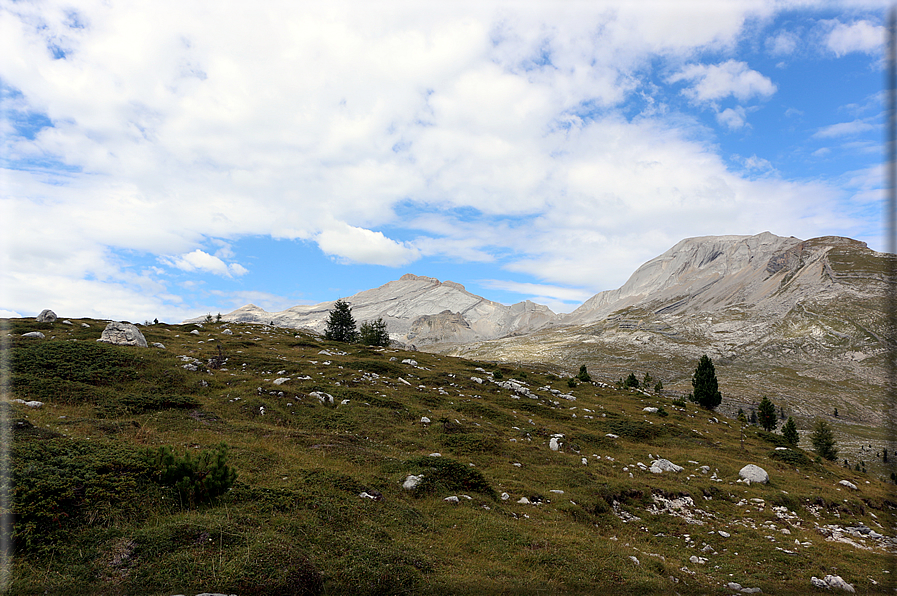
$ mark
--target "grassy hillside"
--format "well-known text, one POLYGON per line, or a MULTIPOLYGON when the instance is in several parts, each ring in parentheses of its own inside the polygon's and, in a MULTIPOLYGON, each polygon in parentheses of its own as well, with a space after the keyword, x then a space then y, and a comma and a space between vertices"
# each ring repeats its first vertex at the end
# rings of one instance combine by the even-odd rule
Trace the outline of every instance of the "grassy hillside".
POLYGON ((691 406, 677 407, 666 398, 579 382, 574 388, 547 369, 511 367, 429 354, 331 343, 287 329, 237 324, 143 326, 145 338, 166 348, 115 347, 96 343, 104 324, 93 320, 48 324, 18 318, 7 322, 3 375, 12 380, 10 399, 43 401, 39 409, 9 400, 2 409, 11 443, 15 545, 10 592, 16 594, 195 594, 201 592, 248 594, 579 594, 730 594, 729 581, 775 594, 807 593, 811 576, 839 575, 863 593, 887 592, 892 570, 894 489, 868 475, 816 460, 814 453, 776 449, 778 438, 746 429, 742 448, 737 422, 691 406), (221 497, 198 503, 165 482, 157 455, 163 446, 196 459, 222 445, 237 481, 221 497), (737 483, 739 469, 750 462, 764 468, 772 478, 768 485, 737 483), (531 390, 528 397, 492 381, 495 370, 531 390), (659 457, 684 467, 681 472, 652 473, 646 469, 659 457), (44 340, 24 339, 20 334, 37 329, 47 335, 44 340), (423 476, 416 489, 402 488, 409 475, 423 476), (224 356, 219 368, 209 368, 210 358, 224 356), (646 406, 661 407, 666 414, 644 412, 646 406), (839 485, 846 478, 859 490, 839 485))

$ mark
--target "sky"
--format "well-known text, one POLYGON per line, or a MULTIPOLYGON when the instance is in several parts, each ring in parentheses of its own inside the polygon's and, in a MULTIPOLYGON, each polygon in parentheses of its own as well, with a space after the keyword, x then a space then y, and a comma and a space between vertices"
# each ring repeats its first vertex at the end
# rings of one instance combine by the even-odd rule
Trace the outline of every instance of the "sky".
POLYGON ((849 236, 883 251, 883 108, 884 2, 824 2, 779 0, 492 2, 280 2, 79 0, 75 2, 6 0, 0 7, 0 315, 28 318, 49 307, 61 317, 172 322, 251 304, 273 311, 345 297, 412 273, 462 283, 471 292, 508 305, 528 299, 567 313, 594 294, 621 286, 637 267, 688 237, 711 235, 849 236))

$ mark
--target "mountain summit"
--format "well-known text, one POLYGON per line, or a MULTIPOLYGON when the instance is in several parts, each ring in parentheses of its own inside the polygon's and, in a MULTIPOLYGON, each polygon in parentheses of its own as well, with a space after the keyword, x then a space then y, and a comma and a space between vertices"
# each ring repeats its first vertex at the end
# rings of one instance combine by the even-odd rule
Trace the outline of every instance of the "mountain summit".
MULTIPOLYGON (((345 299, 351 306, 357 322, 381 318, 387 323, 390 336, 397 341, 418 346, 436 343, 464 343, 535 331, 556 320, 558 316, 546 306, 526 301, 507 306, 468 292, 463 285, 450 281, 441 282, 436 278, 406 274, 377 288, 360 292, 345 299)), ((281 327, 304 328, 323 333, 334 300, 310 306, 296 306, 281 312, 270 313, 254 305, 248 305, 222 316, 222 320, 236 322, 272 323, 281 327)), ((186 322, 200 322, 199 317, 186 322)))

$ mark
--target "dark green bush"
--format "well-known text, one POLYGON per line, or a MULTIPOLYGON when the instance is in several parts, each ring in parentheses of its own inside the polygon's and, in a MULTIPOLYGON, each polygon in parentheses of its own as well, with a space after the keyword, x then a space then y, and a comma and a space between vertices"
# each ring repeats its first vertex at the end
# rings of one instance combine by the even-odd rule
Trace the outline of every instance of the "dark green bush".
POLYGON ((768 453, 770 458, 795 466, 808 466, 813 462, 802 452, 789 449, 790 450, 774 450, 768 453))
POLYGON ((607 426, 608 431, 619 436, 641 441, 650 440, 656 438, 664 433, 664 429, 657 425, 652 425, 644 421, 623 419, 616 421, 610 422, 607 426))
POLYGON ((493 379, 498 380, 502 380, 504 377, 502 371, 499 369, 495 369, 494 373, 493 374, 493 379))
POLYGON ((171 447, 167 446, 160 447, 157 451, 146 451, 145 460, 155 470, 153 475, 160 484, 174 487, 180 498, 182 503, 192 507, 215 499, 226 492, 233 484, 237 475, 227 464, 227 445, 222 442, 214 451, 204 450, 198 457, 194 458, 187 451, 182 457, 176 455, 171 447))
POLYGON ((95 522, 115 513, 126 513, 139 507, 146 492, 143 488, 151 471, 137 449, 117 444, 74 440, 66 438, 31 439, 19 437, 17 432, 17 440, 11 445, 11 488, 14 519, 13 537, 17 548, 44 550, 64 542, 65 532, 86 522, 88 514, 95 522))
POLYGON ((354 366, 357 366, 361 370, 382 375, 397 376, 402 375, 402 369, 393 363, 369 359, 362 359, 355 361, 354 366))
POLYGON ((423 456, 411 460, 406 463, 414 474, 423 474, 424 478, 415 490, 417 494, 448 493, 458 491, 470 491, 496 498, 496 492, 490 485, 484 476, 476 469, 447 457, 433 457, 423 456))
POLYGON ((112 399, 102 406, 102 410, 114 415, 135 414, 166 409, 191 409, 200 406, 199 402, 195 397, 188 395, 125 394, 112 399))
POLYGON ((135 367, 138 361, 137 357, 121 348, 101 343, 58 341, 48 341, 14 349, 12 355, 12 366, 14 374, 32 375, 41 378, 54 378, 93 385, 109 385, 136 377, 135 367))
POLYGON ((581 365, 579 372, 576 377, 583 382, 590 382, 591 378, 587 371, 586 365, 581 365))
POLYGON ((778 447, 790 447, 790 445, 786 439, 781 435, 762 430, 757 430, 755 435, 759 438, 778 447))

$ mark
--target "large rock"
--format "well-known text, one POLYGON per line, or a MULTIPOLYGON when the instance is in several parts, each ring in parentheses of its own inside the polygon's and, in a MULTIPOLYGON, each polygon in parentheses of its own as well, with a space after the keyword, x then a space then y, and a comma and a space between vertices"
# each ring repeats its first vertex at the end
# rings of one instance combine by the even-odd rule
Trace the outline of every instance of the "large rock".
POLYGON ((742 480, 752 483, 769 483, 769 478, 768 473, 762 468, 753 464, 748 464, 740 470, 739 475, 742 480))
POLYGON ((666 459, 661 458, 653 461, 651 466, 649 469, 652 473, 673 472, 679 472, 683 470, 683 468, 673 463, 666 459))
POLYGON ((45 309, 37 316, 36 321, 39 322, 47 322, 51 323, 57 321, 57 316, 51 309, 45 309))
POLYGON ((32 331, 34 332, 28 332, 22 335, 23 338, 38 339, 44 339, 45 335, 41 332, 37 331, 32 331))
POLYGON ((96 341, 119 345, 123 345, 143 347, 148 347, 147 341, 141 332, 135 325, 124 322, 110 322, 103 331, 100 338, 96 341))

